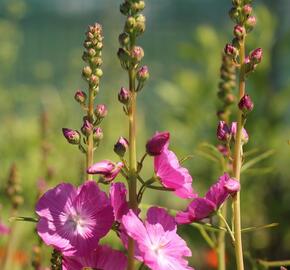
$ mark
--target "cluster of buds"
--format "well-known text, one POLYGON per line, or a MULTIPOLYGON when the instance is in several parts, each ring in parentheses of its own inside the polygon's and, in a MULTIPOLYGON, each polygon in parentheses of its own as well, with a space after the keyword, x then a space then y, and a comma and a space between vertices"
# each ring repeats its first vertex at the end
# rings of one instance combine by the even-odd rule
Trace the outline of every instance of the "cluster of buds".
MULTIPOLYGON (((224 52, 234 60, 234 62, 238 63, 238 57, 239 53, 240 43, 245 37, 249 32, 253 30, 256 24, 256 17, 251 14, 253 9, 251 5, 252 0, 233 0, 232 2, 233 6, 230 11, 229 14, 231 18, 236 24, 233 31, 234 37, 231 43, 228 43, 225 47, 224 52)), ((259 48, 255 50, 246 57, 245 61, 246 67, 246 73, 253 71, 257 66, 257 64, 261 62, 262 58, 262 50, 259 48)))
POLYGON ((225 54, 223 54, 222 59, 222 64, 220 70, 220 76, 221 80, 219 84, 218 98, 219 98, 222 104, 222 107, 218 110, 217 115, 219 119, 228 122, 231 112, 230 108, 231 106, 235 101, 235 96, 233 93, 234 88, 235 90, 236 84, 236 68, 230 57, 225 54))
POLYGON ((8 180, 6 188, 6 193, 11 201, 12 207, 13 212, 17 212, 18 208, 23 204, 22 190, 21 183, 17 168, 15 164, 12 164, 12 165, 9 172, 8 180))
MULTIPOLYGON (((217 136, 218 140, 229 145, 230 143, 235 141, 236 139, 237 128, 237 124, 236 122, 232 122, 231 125, 229 125, 224 121, 219 121, 219 123, 217 129, 217 136)), ((243 128, 242 131, 242 143, 245 144, 248 142, 249 138, 249 136, 245 128, 243 128)))
MULTIPOLYGON (((146 19, 144 15, 139 13, 145 8, 145 2, 141 0, 126 0, 121 4, 120 9, 121 13, 127 16, 123 32, 119 35, 119 39, 120 47, 117 53, 122 67, 126 70, 135 73, 138 84, 133 91, 139 92, 144 86, 145 81, 149 78, 149 72, 147 66, 143 66, 139 67, 140 63, 144 56, 144 50, 139 46, 135 46, 136 37, 144 33, 146 25, 145 26, 146 19)), ((126 89, 123 87, 119 93, 119 99, 121 103, 127 106, 130 104, 130 95, 126 89)))
POLYGON ((100 79, 103 73, 100 67, 102 64, 102 55, 103 41, 102 28, 100 24, 96 23, 95 25, 89 26, 84 44, 85 50, 83 54, 83 60, 88 64, 83 68, 82 75, 83 77, 88 84, 89 88, 89 92, 88 96, 84 91, 77 90, 74 96, 75 100, 81 105, 86 114, 83 118, 83 123, 80 130, 76 130, 68 128, 63 128, 63 134, 64 136, 70 144, 78 145, 80 150, 86 154, 86 148, 83 144, 88 145, 88 139, 91 135, 93 136, 94 146, 98 146, 103 137, 103 132, 99 125, 106 116, 108 112, 107 107, 103 104, 98 104, 94 109, 94 100, 99 90, 99 85, 100 79))

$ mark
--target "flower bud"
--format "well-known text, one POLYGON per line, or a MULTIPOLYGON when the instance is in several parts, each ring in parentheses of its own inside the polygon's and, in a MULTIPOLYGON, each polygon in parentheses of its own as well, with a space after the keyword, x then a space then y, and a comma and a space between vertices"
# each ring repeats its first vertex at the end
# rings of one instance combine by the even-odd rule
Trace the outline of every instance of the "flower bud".
POLYGON ((254 16, 249 16, 246 21, 245 23, 246 31, 248 32, 252 31, 256 24, 256 17, 254 16))
POLYGON ((82 73, 84 77, 84 78, 88 79, 92 74, 92 70, 90 66, 86 66, 85 68, 84 66, 82 73))
POLYGON ((117 142, 114 146, 114 151, 118 156, 123 157, 124 157, 125 154, 129 146, 129 143, 127 139, 123 137, 120 137, 117 142))
POLYGON ((95 75, 99 77, 99 78, 103 76, 103 72, 102 69, 98 68, 97 68, 95 72, 95 75))
MULTIPOLYGON (((249 138, 248 134, 245 128, 243 128, 242 131, 241 136, 241 140, 243 144, 246 144, 248 142, 249 138)), ((231 126, 231 134, 234 139, 236 139, 237 126, 237 122, 233 122, 231 126)))
POLYGON ((120 12, 125 15, 128 15, 130 10, 130 5, 129 1, 127 1, 123 3, 120 5, 120 12))
POLYGON ((131 56, 133 61, 136 62, 140 62, 144 56, 144 52, 142 48, 143 47, 138 46, 134 46, 133 50, 132 48, 131 56))
POLYGON ((131 10, 135 13, 137 13, 141 11, 145 8, 145 2, 143 1, 135 1, 137 2, 133 2, 131 6, 131 10))
POLYGON ((127 67, 128 63, 128 62, 130 59, 130 55, 128 51, 122 48, 119 48, 118 52, 117 54, 123 68, 127 67))
POLYGON ((95 75, 91 75, 89 79, 89 85, 92 87, 94 87, 98 85, 100 80, 99 81, 99 77, 95 75))
POLYGON ((263 52, 262 48, 258 48, 256 49, 250 53, 250 61, 254 63, 252 64, 257 64, 261 62, 263 54, 263 52))
POLYGON ((81 131, 85 136, 89 136, 93 131, 93 126, 89 121, 85 119, 83 123, 83 126, 81 127, 81 131))
POLYGON ((239 22, 239 12, 237 8, 235 7, 234 7, 229 11, 229 15, 232 20, 237 23, 239 22))
POLYGON ((96 107, 95 112, 96 118, 102 119, 102 118, 106 117, 106 116, 108 112, 107 108, 105 104, 98 104, 96 107))
POLYGON ((233 45, 228 43, 228 45, 227 43, 224 49, 225 54, 227 54, 229 56, 236 57, 238 53, 238 50, 233 45))
POLYGON ((137 14, 136 21, 135 29, 138 34, 139 34, 143 33, 145 30, 146 24, 145 26, 146 19, 144 15, 140 14, 138 16, 137 14))
POLYGON ((124 166, 122 162, 117 163, 117 164, 112 162, 112 161, 107 160, 103 160, 103 161, 96 163, 87 169, 87 173, 90 174, 99 174, 103 176, 105 181, 105 182, 109 182, 115 179, 118 174, 122 168, 124 166))
POLYGON ((247 94, 245 94, 241 99, 238 105, 241 111, 243 111, 245 113, 251 112, 252 111, 254 107, 254 103, 252 102, 251 97, 247 94))
POLYGON ((217 136, 218 140, 223 141, 228 141, 230 137, 231 133, 231 131, 229 127, 226 123, 225 121, 219 121, 218 127, 217 130, 217 136))
POLYGON ((147 66, 143 66, 138 70, 137 75, 137 80, 140 81, 144 82, 145 81, 149 78, 149 73, 148 68, 147 66))
POLYGON ((129 104, 130 100, 130 91, 123 87, 122 87, 119 92, 118 95, 118 99, 122 104, 127 105, 129 104))
POLYGON ((237 39, 242 39, 246 33, 246 31, 244 27, 240 25, 236 25, 234 28, 234 33, 235 37, 239 38, 237 39))
POLYGON ((130 40, 129 36, 128 34, 124 32, 123 34, 122 32, 119 36, 119 42, 122 47, 125 47, 129 44, 130 40))
POLYGON ((76 91, 76 92, 74 97, 77 102, 81 104, 84 104, 86 100, 87 97, 85 92, 84 92, 80 90, 76 91))
POLYGON ((79 144, 80 142, 80 137, 81 139, 80 133, 76 130, 69 129, 67 128, 63 128, 62 131, 64 136, 70 144, 79 144))
POLYGON ((249 16, 252 12, 252 6, 248 4, 243 7, 242 11, 245 16, 249 16))
POLYGON ((125 26, 125 31, 129 33, 133 31, 136 24, 136 21, 134 17, 130 16, 129 16, 126 21, 125 26))
POLYGON ((93 134, 93 138, 94 142, 98 142, 103 139, 103 132, 101 128, 99 127, 95 128, 94 127, 93 134))
POLYGON ((170 133, 166 131, 167 132, 156 132, 154 136, 146 142, 146 152, 151 156, 156 156, 161 154, 164 150, 168 148, 170 136, 170 133))

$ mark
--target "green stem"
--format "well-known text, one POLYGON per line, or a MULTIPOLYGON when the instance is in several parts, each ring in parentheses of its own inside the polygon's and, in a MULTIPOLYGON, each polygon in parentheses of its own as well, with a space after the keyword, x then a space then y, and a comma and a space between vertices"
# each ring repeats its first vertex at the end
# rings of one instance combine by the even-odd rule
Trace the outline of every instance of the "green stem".
MULTIPOLYGON (((218 270, 226 270, 225 253, 226 248, 225 241, 225 232, 223 231, 219 231, 218 236, 217 250, 218 258, 218 270)), ((222 207, 221 211, 222 215, 226 220, 227 214, 227 207, 226 202, 222 207)), ((227 225, 221 219, 220 218, 219 222, 219 226, 222 227, 227 225)))
MULTIPOLYGON (((236 258, 237 270, 244 270, 243 253, 241 233, 241 222, 240 199, 240 192, 237 192, 236 196, 233 199, 233 216, 235 243, 235 252, 236 258)), ((233 164, 233 175, 236 180, 240 181, 241 168, 242 164, 242 143, 241 139, 243 124, 243 118, 242 111, 238 109, 238 116, 236 136, 234 151, 233 164)), ((245 37, 241 40, 240 45, 239 55, 240 63, 239 88, 239 94, 238 101, 244 96, 245 92, 245 37)))
POLYGON ((273 267, 286 266, 290 266, 290 260, 274 261, 273 261, 257 260, 257 262, 261 265, 268 267, 273 267))
MULTIPOLYGON (((135 81, 136 73, 133 67, 129 71, 129 86, 131 94, 131 101, 130 106, 128 111, 129 123, 129 181, 129 204, 131 209, 135 210, 138 208, 137 197, 137 165, 136 142, 136 97, 137 95, 135 91, 135 81)), ((128 270, 134 270, 135 261, 134 258, 134 248, 135 244, 133 239, 129 237, 128 250, 128 270)))
POLYGON ((229 225, 223 215, 219 212, 218 211, 218 215, 220 219, 224 224, 225 225, 228 232, 230 236, 233 243, 234 245, 235 243, 235 237, 229 225))
MULTIPOLYGON (((87 142, 86 161, 86 168, 88 168, 93 165, 94 144, 93 138, 93 134, 91 131, 91 134, 87 136, 87 142)), ((94 90, 90 88, 89 90, 89 94, 88 109, 87 116, 90 123, 93 123, 94 113, 94 90)), ((87 179, 84 180, 91 180, 93 179, 93 175, 91 174, 87 174, 87 179)))

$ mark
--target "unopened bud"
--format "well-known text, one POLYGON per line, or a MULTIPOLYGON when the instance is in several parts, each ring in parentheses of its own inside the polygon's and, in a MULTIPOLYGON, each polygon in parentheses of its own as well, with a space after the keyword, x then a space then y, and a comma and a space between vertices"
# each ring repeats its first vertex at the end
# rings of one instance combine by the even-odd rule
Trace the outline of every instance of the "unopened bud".
POLYGON ((122 104, 127 105, 129 104, 130 100, 130 91, 123 87, 122 87, 119 92, 118 95, 118 99, 122 104))
POLYGON ((137 46, 135 46, 132 51, 131 54, 132 60, 135 62, 140 62, 144 56, 144 52, 142 48, 143 47, 137 46))
POLYGON ((97 68, 95 72, 95 75, 99 77, 99 78, 103 76, 103 72, 102 69, 98 68, 97 68))
POLYGON ((62 131, 64 136, 70 144, 79 144, 80 142, 80 138, 81 138, 80 134, 77 130, 73 130, 68 128, 63 128, 62 131))
POLYGON ((99 127, 98 127, 94 129, 93 132, 93 140, 96 142, 98 142, 103 139, 103 132, 101 128, 99 127))
POLYGON ((86 100, 87 96, 86 93, 80 90, 76 91, 76 92, 74 97, 77 102, 81 104, 84 104, 86 100))
POLYGON ((99 77, 95 75, 91 75, 89 79, 89 83, 91 87, 95 87, 96 86, 99 84, 99 77))
POLYGON ((101 57, 95 57, 90 60, 93 65, 97 66, 101 66, 103 62, 101 57))
POLYGON ((234 28, 234 34, 238 39, 242 39, 246 33, 246 31, 244 27, 240 25, 236 25, 234 28))
POLYGON ((99 104, 96 106, 95 113, 96 117, 100 119, 104 118, 104 116, 105 118, 108 112, 107 108, 105 104, 99 104))
POLYGON ((131 16, 129 16, 126 21, 125 26, 125 31, 128 32, 128 33, 133 31, 135 26, 136 22, 135 18, 131 16))
POLYGON ((145 81, 149 78, 149 71, 147 66, 143 66, 138 70, 137 75, 137 80, 140 81, 144 82, 145 81))
POLYGON ((239 22, 239 12, 236 7, 234 7, 229 11, 229 15, 232 20, 237 23, 239 22))
POLYGON ((257 64, 261 62, 263 54, 263 52, 262 48, 258 48, 256 49, 250 53, 250 61, 254 63, 255 64, 257 64))
POLYGON ((166 131, 164 132, 157 132, 147 141, 146 146, 146 152, 151 156, 156 156, 161 154, 164 150, 168 148, 170 137, 170 133, 166 131))
POLYGON ((129 52, 122 48, 119 48, 118 52, 117 54, 121 62, 125 62, 129 60, 130 58, 129 52))
POLYGON ((82 73, 84 77, 84 78, 88 79, 91 75, 92 74, 92 70, 90 66, 86 66, 85 68, 84 66, 82 73))
POLYGON ((130 40, 129 36, 128 34, 124 32, 123 34, 122 32, 119 36, 119 42, 122 47, 125 47, 129 44, 130 40))
POLYGON ((219 121, 219 123, 217 129, 217 138, 221 141, 228 141, 230 137, 231 133, 231 131, 229 127, 226 123, 225 121, 219 121))
POLYGON ((133 2, 131 8, 134 13, 137 13, 141 11, 145 8, 145 2, 143 1, 136 1, 138 2, 133 2))
POLYGON ((237 48, 233 46, 234 45, 228 43, 228 45, 227 43, 224 49, 225 54, 227 54, 229 56, 236 57, 238 53, 238 52, 237 48))
POLYGON ((114 151, 118 156, 123 157, 124 157, 125 154, 129 146, 129 143, 127 139, 123 137, 120 137, 117 142, 114 146, 114 151))
POLYGON ((81 128, 82 133, 86 136, 89 136, 93 131, 93 126, 89 121, 85 119, 83 123, 83 126, 81 128))
POLYGON ((145 30, 146 24, 145 26, 146 19, 144 15, 140 14, 138 16, 137 14, 136 21, 135 30, 136 30, 138 34, 140 34, 144 32, 145 30))
POLYGON ((128 15, 130 10, 130 5, 129 1, 127 1, 123 3, 120 5, 120 12, 125 15, 128 15))
POLYGON ((252 6, 248 4, 244 6, 242 10, 244 15, 247 16, 251 14, 252 12, 252 6))
POLYGON ((241 111, 243 111, 245 113, 251 112, 252 111, 254 107, 254 103, 252 102, 251 97, 247 94, 245 94, 241 99, 238 105, 241 111))
POLYGON ((246 21, 245 23, 246 31, 248 32, 252 31, 256 24, 256 17, 254 16, 249 16, 246 21))

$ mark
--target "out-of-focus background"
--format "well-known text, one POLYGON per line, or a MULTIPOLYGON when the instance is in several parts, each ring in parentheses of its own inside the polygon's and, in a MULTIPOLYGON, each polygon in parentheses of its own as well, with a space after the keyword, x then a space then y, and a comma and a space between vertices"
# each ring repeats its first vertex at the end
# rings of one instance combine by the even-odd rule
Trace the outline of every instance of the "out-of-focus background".
MULTIPOLYGON (((49 187, 64 180, 80 184, 83 167, 83 158, 76 148, 67 144, 60 129, 66 127, 77 129, 81 126, 81 110, 73 98, 75 91, 86 87, 80 75, 84 64, 81 59, 84 34, 88 25, 97 21, 103 25, 105 38, 103 75, 98 102, 107 104, 109 111, 108 117, 103 121, 104 138, 95 156, 95 161, 106 159, 118 160, 111 149, 120 135, 127 136, 126 119, 117 100, 119 88, 127 85, 127 76, 120 66, 116 53, 118 46, 118 36, 123 27, 124 18, 119 12, 120 1, 110 0, 0 0, 0 202, 2 206, 0 218, 7 226, 11 208, 5 191, 11 165, 15 163, 22 183, 24 202, 18 213, 23 216, 34 216, 34 207, 39 179, 50 178, 49 187), (43 150, 49 154, 47 160, 43 158, 43 150)), ((201 142, 206 142, 216 145, 217 108, 219 104, 217 95, 222 51, 225 43, 231 41, 233 24, 227 15, 231 4, 231 0, 148 0, 145 14, 147 18, 147 31, 138 42, 145 50, 144 62, 150 69, 150 80, 139 96, 138 135, 139 156, 143 154, 145 141, 157 130, 169 130, 171 134, 171 147, 179 157, 194 155, 184 165, 189 168, 194 180, 194 186, 201 194, 222 174, 218 166, 197 154, 201 142)), ((264 58, 256 72, 248 78, 247 90, 253 97, 255 108, 247 123, 247 129, 251 139, 245 150, 255 149, 257 154, 273 149, 274 154, 265 159, 242 176, 242 199, 243 227, 255 226, 276 222, 281 224, 276 228, 244 234, 247 264, 257 258, 280 259, 290 259, 290 232, 289 228, 290 214, 290 145, 286 144, 290 137, 290 2, 286 0, 256 0, 253 5, 258 21, 257 26, 248 39, 248 51, 261 46, 264 51, 264 58)), ((13 261, 9 269, 31 269, 31 251, 37 240, 34 234, 34 223, 17 223, 12 252, 13 261)), ((193 255, 189 262, 197 269, 215 269, 215 257, 198 232, 190 226, 184 226, 180 231, 190 245, 193 255)), ((152 191, 144 197, 146 202, 182 209, 186 203, 170 195, 152 191)), ((0 260, 4 258, 9 236, 0 236, 0 260)), ((229 250, 227 256, 229 269, 234 269, 233 252, 229 250)), ((152 168, 152 160, 147 160, 145 174, 150 175, 152 168)), ((249 264, 247 269, 254 269, 253 264, 249 264)))

